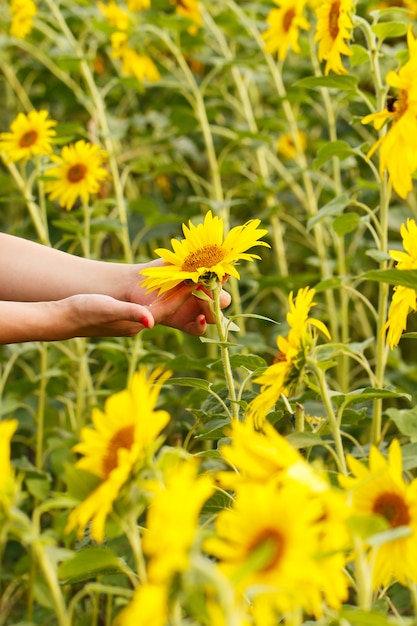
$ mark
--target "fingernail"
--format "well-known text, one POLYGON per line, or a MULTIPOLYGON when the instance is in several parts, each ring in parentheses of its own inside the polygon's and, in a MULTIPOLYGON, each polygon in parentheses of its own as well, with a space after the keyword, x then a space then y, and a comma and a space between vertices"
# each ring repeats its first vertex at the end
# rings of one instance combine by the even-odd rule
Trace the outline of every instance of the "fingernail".
POLYGON ((204 315, 200 320, 201 327, 202 325, 203 327, 206 323, 206 318, 204 315))
POLYGON ((139 321, 143 325, 147 328, 149 329, 150 328, 150 324, 149 320, 146 316, 142 316, 139 321))

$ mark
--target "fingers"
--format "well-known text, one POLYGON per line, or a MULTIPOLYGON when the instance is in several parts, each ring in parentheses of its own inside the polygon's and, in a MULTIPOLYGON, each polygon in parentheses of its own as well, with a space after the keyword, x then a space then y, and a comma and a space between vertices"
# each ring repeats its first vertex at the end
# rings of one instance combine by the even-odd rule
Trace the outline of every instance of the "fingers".
POLYGON ((207 322, 206 318, 204 314, 199 314, 196 319, 190 322, 184 326, 183 330, 189 334, 193 336, 201 336, 206 332, 207 328, 207 322))

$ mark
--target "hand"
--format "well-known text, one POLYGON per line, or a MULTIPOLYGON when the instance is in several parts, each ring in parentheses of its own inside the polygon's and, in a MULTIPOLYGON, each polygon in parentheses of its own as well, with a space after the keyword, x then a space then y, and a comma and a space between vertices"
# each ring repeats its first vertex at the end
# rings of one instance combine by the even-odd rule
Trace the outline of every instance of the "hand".
POLYGON ((95 294, 82 294, 69 297, 56 303, 65 309, 67 313, 63 318, 68 328, 68 337, 78 336, 91 337, 96 336, 100 337, 133 336, 145 328, 151 328, 155 325, 154 318, 148 307, 135 303, 120 301, 110 296, 95 294))
MULTIPOLYGON (((148 294, 141 285, 140 269, 145 266, 136 266, 136 279, 130 295, 130 300, 148 306, 156 324, 160 324, 178 329, 194 336, 203 335, 207 329, 207 325, 215 322, 210 303, 193 296, 192 292, 197 289, 197 285, 188 285, 182 284, 158 297, 156 290, 148 294)), ((231 296, 223 290, 220 297, 220 304, 223 309, 231 303, 231 296)), ((158 260, 151 262, 152 265, 162 263, 158 260)))

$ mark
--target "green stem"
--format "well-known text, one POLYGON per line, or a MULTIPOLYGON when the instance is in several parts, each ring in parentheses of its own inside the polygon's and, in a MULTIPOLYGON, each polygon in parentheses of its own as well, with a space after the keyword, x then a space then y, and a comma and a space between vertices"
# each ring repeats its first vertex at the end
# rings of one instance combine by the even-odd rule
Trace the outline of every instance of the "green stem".
POLYGON ((97 118, 99 123, 105 148, 109 159, 109 165, 114 187, 120 223, 121 225, 120 238, 124 251, 125 259, 127 263, 132 263, 133 259, 128 228, 127 209, 120 177, 116 156, 116 152, 107 118, 105 103, 95 82, 93 74, 84 56, 84 53, 65 20, 56 4, 51 0, 46 0, 61 29, 72 46, 75 54, 78 57, 82 74, 90 92, 94 106, 94 114, 97 118))
POLYGON ((325 406, 328 419, 334 442, 340 472, 347 475, 347 469, 341 434, 337 419, 330 398, 330 396, 324 371, 317 365, 315 361, 309 360, 309 366, 314 373, 318 382, 321 398, 325 406))
POLYGON ((53 601, 58 626, 71 626, 71 624, 57 576, 57 571, 54 564, 47 554, 47 546, 43 545, 39 539, 32 544, 32 548, 36 557, 38 563, 42 570, 53 601))
POLYGON ((221 355, 226 383, 229 391, 229 395, 231 406, 232 419, 239 419, 239 405, 238 405, 232 369, 231 367, 228 348, 226 344, 227 340, 227 334, 224 327, 224 317, 221 310, 220 303, 220 294, 222 290, 222 286, 221 283, 217 283, 213 290, 213 305, 216 327, 220 344, 221 355))
POLYGON ((39 380, 38 403, 36 418, 37 427, 36 438, 36 445, 35 464, 38 469, 42 469, 43 459, 44 420, 45 416, 46 396, 47 378, 46 374, 48 365, 48 345, 46 342, 42 342, 40 348, 40 369, 39 380))

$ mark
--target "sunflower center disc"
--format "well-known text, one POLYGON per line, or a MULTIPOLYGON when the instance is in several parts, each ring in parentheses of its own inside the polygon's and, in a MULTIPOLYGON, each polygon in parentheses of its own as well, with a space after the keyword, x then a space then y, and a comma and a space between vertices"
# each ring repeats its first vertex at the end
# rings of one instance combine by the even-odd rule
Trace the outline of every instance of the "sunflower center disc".
POLYGON ((195 271, 201 268, 210 268, 223 260, 226 254, 224 250, 215 244, 208 244, 197 250, 190 253, 186 258, 182 266, 182 271, 195 271))

